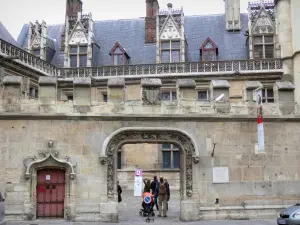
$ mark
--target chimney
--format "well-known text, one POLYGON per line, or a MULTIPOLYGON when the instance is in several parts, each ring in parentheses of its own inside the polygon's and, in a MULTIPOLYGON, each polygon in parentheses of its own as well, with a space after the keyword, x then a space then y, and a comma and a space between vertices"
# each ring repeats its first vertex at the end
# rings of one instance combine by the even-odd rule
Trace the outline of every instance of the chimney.
POLYGON ((156 43, 156 20, 157 12, 159 8, 158 0, 146 0, 146 8, 145 27, 145 43, 156 43))
POLYGON ((69 19, 73 18, 77 18, 78 14, 78 12, 82 13, 82 5, 83 5, 81 0, 67 0, 66 5, 67 3, 66 8, 66 17, 67 15, 69 19))
POLYGON ((229 31, 239 31, 241 28, 240 9, 240 0, 224 0, 225 2, 225 7, 226 25, 226 30, 229 31))

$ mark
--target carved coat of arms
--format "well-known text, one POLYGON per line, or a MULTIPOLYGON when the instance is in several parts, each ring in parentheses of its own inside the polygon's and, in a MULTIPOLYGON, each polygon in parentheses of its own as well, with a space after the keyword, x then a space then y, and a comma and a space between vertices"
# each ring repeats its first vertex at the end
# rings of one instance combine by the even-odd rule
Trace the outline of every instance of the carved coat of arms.
POLYGON ((143 103, 147 105, 156 105, 160 104, 161 99, 161 95, 160 90, 159 88, 149 87, 145 88, 144 87, 142 94, 143 103))

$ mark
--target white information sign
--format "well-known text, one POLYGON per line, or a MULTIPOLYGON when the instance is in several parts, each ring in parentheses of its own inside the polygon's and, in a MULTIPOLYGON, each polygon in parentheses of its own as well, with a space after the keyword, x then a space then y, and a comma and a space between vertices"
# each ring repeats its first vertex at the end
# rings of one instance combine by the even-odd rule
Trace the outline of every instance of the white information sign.
POLYGON ((135 172, 134 188, 134 196, 141 197, 142 195, 143 182, 142 177, 142 170, 136 169, 135 172))
POLYGON ((51 176, 50 175, 46 175, 46 179, 48 182, 51 178, 51 176))
POLYGON ((213 183, 228 183, 229 181, 229 174, 228 167, 214 167, 213 170, 213 183))

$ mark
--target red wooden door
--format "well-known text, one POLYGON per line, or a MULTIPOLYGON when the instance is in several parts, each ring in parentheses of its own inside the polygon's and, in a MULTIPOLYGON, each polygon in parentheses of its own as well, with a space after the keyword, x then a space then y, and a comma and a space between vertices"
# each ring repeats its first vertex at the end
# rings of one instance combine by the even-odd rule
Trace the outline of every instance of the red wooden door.
POLYGON ((61 170, 40 170, 37 174, 37 217, 41 218, 45 217, 50 218, 60 218, 64 217, 64 209, 65 187, 65 171, 61 170))

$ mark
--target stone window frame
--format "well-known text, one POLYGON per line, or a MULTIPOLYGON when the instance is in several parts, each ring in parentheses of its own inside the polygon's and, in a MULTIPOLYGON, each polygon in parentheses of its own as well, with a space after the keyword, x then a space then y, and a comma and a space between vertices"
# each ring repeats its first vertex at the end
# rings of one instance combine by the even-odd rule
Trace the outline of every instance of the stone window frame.
POLYGON ((161 92, 161 101, 177 101, 177 93, 175 89, 162 89, 161 92), (167 100, 163 98, 164 93, 165 94, 168 94, 169 95, 169 99, 167 100), (175 99, 172 98, 175 96, 175 99), (173 97, 174 92, 175 94, 173 97))
POLYGON ((200 89, 196 89, 197 93, 197 101, 205 101, 205 102, 210 100, 210 92, 209 88, 202 88, 200 89), (199 92, 206 92, 206 94, 207 98, 205 99, 200 99, 199 96, 199 92))
POLYGON ((86 44, 81 44, 75 45, 71 44, 73 45, 69 45, 69 56, 70 64, 70 68, 87 67, 87 63, 88 59, 87 60, 88 54, 88 45, 86 44), (81 66, 80 63, 80 57, 82 56, 86 56, 86 59, 85 66, 81 66), (76 62, 76 66, 72 66, 72 62, 71 58, 72 56, 76 56, 77 61, 76 62), (72 52, 72 48, 77 48, 77 50, 76 52, 72 52), (82 48, 85 47, 86 49, 86 51, 81 51, 81 47, 82 48))
POLYGON ((73 96, 74 96, 73 92, 74 94, 74 89, 72 88, 61 88, 61 93, 62 93, 68 98, 66 99, 62 99, 62 97, 59 99, 62 101, 73 101, 73 96))
POLYGON ((130 58, 126 51, 121 45, 119 42, 116 42, 112 49, 111 49, 110 53, 109 53, 112 59, 112 65, 116 66, 121 65, 125 65, 129 64, 129 58, 130 58), (122 63, 119 63, 119 59, 120 55, 122 58, 122 63), (118 61, 116 64, 115 59, 117 55, 117 59, 118 61), (117 49, 121 50, 119 51, 121 52, 116 52, 117 49))
POLYGON ((274 91, 272 87, 266 87, 262 89, 262 103, 273 103, 275 102, 274 91), (272 95, 274 96, 270 97, 268 95, 268 91, 272 91, 272 95))
POLYGON ((200 51, 201 61, 205 62, 210 61, 217 61, 218 52, 218 48, 216 44, 212 41, 212 39, 208 37, 204 42, 200 48, 200 51), (210 53, 212 55, 213 59, 214 60, 206 60, 204 56, 205 54, 206 53, 210 53), (207 44, 210 43, 212 47, 213 48, 207 48, 207 44))
POLYGON ((36 48, 32 48, 31 53, 35 56, 39 58, 41 57, 41 48, 39 47, 34 47, 36 48), (35 54, 37 53, 38 50, 39 52, 39 54, 35 54))
POLYGON ((97 96, 97 102, 106 102, 108 101, 107 88, 101 87, 99 88, 98 86, 96 94, 97 96))
POLYGON ((30 83, 28 95, 29 99, 38 99, 39 95, 38 97, 39 90, 39 87, 37 85, 31 84, 30 83))
POLYGON ((177 63, 181 62, 181 40, 179 39, 173 39, 169 40, 160 40, 160 62, 163 63, 177 63), (169 61, 164 62, 163 59, 163 52, 169 52, 169 61), (179 57, 177 61, 173 60, 173 57, 172 52, 174 51, 179 52, 179 57), (168 43, 169 41, 169 47, 167 48, 163 48, 163 43, 168 43), (174 47, 173 48, 172 43, 178 43, 178 47, 174 47))
POLYGON ((275 39, 275 35, 273 34, 261 34, 259 35, 253 35, 253 58, 256 59, 270 59, 275 58, 275 45, 276 47, 275 39), (271 57, 266 58, 266 46, 273 46, 273 56, 271 57), (256 51, 256 46, 258 46, 262 47, 262 57, 256 57, 255 54, 257 50, 256 51), (273 41, 274 42, 266 42, 266 37, 272 37, 273 41), (259 37, 261 37, 262 42, 257 42, 256 44, 255 40, 259 37))
POLYGON ((180 170, 180 160, 179 163, 179 167, 177 168, 174 167, 174 152, 178 152, 179 154, 179 161, 180 159, 180 151, 179 147, 178 147, 171 143, 165 143, 163 144, 159 144, 160 158, 159 163, 160 161, 160 169, 163 170, 180 170), (163 152, 170 152, 170 166, 169 168, 165 168, 164 165, 164 159, 163 152), (170 145, 170 148, 165 148, 164 145, 170 145))

